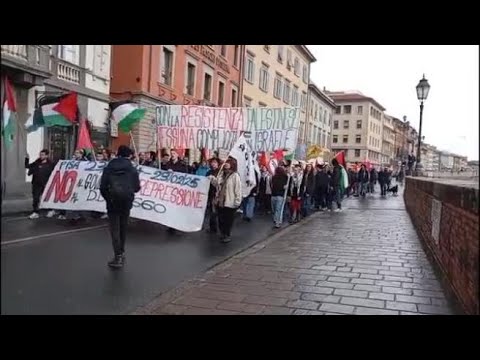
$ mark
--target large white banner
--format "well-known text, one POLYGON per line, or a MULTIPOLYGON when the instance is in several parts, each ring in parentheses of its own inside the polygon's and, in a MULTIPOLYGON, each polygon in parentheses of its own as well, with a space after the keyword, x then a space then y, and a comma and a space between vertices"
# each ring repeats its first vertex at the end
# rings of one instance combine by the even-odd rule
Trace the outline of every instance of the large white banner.
POLYGON ((257 152, 264 151, 273 151, 279 149, 295 150, 298 136, 300 109, 295 107, 275 108, 262 107, 256 108, 222 108, 203 106, 181 105, 164 105, 156 107, 156 119, 159 148, 178 148, 183 149, 187 148, 194 149, 205 148, 215 150, 221 149, 230 150, 243 132, 249 132, 253 135, 247 140, 252 150, 257 152))
POLYGON ((242 193, 243 197, 248 196, 253 188, 255 187, 256 183, 255 171, 259 171, 257 170, 258 166, 256 153, 252 151, 244 135, 241 135, 228 155, 236 160, 238 169, 237 170, 240 176, 242 184, 242 193))
MULTIPOLYGON (((162 224, 186 232, 192 232, 201 230, 203 224, 208 195, 210 181, 206 177, 160 170, 153 167, 137 166, 140 176, 141 190, 135 194, 135 198, 131 212, 132 217, 162 224)), ((41 208, 51 209, 106 212, 106 205, 99 189, 103 168, 108 164, 104 162, 82 162, 71 160, 61 160, 57 164, 50 177, 41 199, 41 208)))

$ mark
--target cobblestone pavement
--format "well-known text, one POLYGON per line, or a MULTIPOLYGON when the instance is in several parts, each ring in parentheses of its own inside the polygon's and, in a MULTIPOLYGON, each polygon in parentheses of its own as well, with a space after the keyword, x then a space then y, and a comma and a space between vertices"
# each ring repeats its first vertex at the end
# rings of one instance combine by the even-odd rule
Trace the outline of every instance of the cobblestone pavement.
POLYGON ((454 314, 424 252, 403 203, 403 196, 383 198, 376 194, 365 199, 351 198, 345 201, 345 211, 341 213, 316 213, 306 220, 245 251, 217 266, 201 276, 161 296, 146 307, 138 310, 136 314, 258 314, 329 315, 351 314, 358 315, 395 315, 454 314))

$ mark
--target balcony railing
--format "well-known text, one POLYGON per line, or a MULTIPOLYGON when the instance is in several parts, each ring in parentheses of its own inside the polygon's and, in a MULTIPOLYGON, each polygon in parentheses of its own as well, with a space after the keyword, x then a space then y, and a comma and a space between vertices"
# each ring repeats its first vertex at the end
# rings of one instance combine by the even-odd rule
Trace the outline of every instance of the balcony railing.
POLYGON ((10 56, 27 61, 27 45, 1 45, 1 52, 2 56, 5 55, 10 56))
POLYGON ((79 67, 75 65, 71 64, 60 59, 58 59, 57 68, 57 75, 58 79, 70 82, 76 84, 80 84, 81 80, 81 71, 79 67))

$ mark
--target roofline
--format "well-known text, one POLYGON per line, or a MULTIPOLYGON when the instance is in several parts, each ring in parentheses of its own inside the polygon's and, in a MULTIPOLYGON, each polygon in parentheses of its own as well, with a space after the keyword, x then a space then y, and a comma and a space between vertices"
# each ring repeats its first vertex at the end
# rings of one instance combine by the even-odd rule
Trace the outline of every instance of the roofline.
POLYGON ((337 105, 335 103, 333 99, 332 99, 318 88, 313 82, 310 82, 308 86, 309 90, 313 91, 315 93, 321 98, 331 105, 335 109, 337 105))
MULTIPOLYGON (((366 96, 363 96, 363 98, 351 99, 337 99, 334 97, 339 96, 345 96, 350 94, 339 94, 335 95, 329 95, 336 103, 339 102, 371 102, 373 103, 383 111, 387 110, 378 102, 374 99, 370 97, 366 96)), ((359 95, 355 94, 355 95, 360 96, 362 96, 363 95, 359 95)))
POLYGON ((297 49, 305 55, 309 59, 311 63, 316 62, 317 59, 314 56, 306 46, 307 45, 295 45, 297 49))

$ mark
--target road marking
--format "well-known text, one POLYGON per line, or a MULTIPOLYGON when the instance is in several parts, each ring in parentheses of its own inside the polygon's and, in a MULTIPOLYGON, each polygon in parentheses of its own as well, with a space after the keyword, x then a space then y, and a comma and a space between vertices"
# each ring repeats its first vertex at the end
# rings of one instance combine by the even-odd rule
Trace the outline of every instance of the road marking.
POLYGON ((42 238, 49 237, 64 235, 72 233, 80 232, 98 229, 103 228, 107 226, 107 224, 104 224, 100 225, 82 228, 63 231, 59 232, 44 234, 23 238, 7 241, 1 242, 1 246, 30 241, 42 238))

